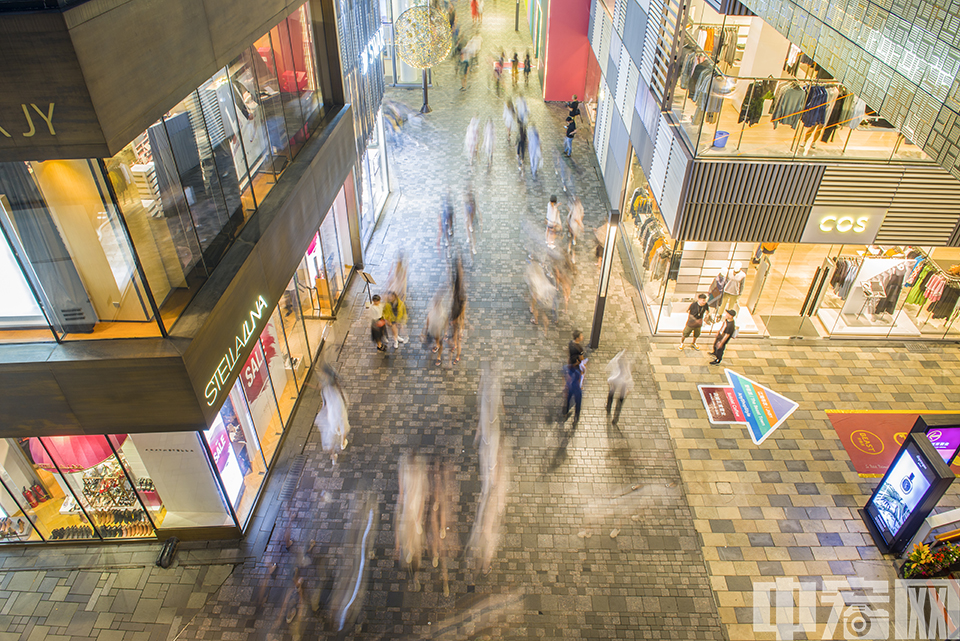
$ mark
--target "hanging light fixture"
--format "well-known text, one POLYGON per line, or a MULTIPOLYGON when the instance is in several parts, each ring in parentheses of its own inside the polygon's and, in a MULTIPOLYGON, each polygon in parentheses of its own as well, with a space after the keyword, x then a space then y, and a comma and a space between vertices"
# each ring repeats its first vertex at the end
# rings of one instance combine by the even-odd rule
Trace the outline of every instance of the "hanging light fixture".
POLYGON ((404 62, 413 67, 421 69, 427 69, 441 62, 452 48, 452 34, 448 18, 442 11, 427 5, 420 5, 409 8, 396 19, 394 25, 396 53, 404 62))

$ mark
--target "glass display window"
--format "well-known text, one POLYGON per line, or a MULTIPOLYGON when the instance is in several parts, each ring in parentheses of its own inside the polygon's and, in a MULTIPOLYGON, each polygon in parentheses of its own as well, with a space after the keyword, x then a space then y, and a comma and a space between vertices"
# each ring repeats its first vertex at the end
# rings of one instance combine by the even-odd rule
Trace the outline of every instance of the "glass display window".
POLYGON ((291 161, 293 156, 290 146, 290 134, 300 128, 294 123, 286 123, 280 80, 278 76, 274 49, 270 34, 268 33, 255 41, 251 49, 252 68, 259 91, 259 100, 263 110, 268 142, 274 161, 274 171, 279 175, 291 161))
MULTIPOLYGON (((0 509, 0 543, 18 543, 43 540, 36 526, 38 515, 37 508, 41 508, 40 513, 44 516, 48 516, 47 503, 53 497, 46 488, 32 463, 25 455, 16 439, 0 439, 0 509)), ((44 534, 49 535, 50 529, 44 526, 44 534)))
POLYGON ((239 377, 211 427, 204 431, 204 436, 214 464, 227 497, 241 526, 245 526, 265 477, 267 466, 261 451, 254 420, 248 408, 241 381, 239 377))
POLYGON ((305 352, 306 344, 302 323, 291 322, 291 329, 300 333, 289 336, 282 318, 282 308, 283 300, 274 310, 264 333, 269 335, 277 346, 279 356, 283 369, 282 375, 279 371, 272 378, 282 420, 286 422, 290 416, 299 394, 298 389, 303 383, 308 365, 303 359, 305 352), (296 346, 295 352, 291 344, 296 346))
MULTIPOLYGON (((300 24, 294 15, 282 21, 270 31, 269 36, 277 72, 280 97, 286 124, 285 135, 289 142, 292 157, 297 155, 307 137, 307 128, 301 101, 301 91, 306 88, 307 82, 306 71, 297 68, 290 35, 290 27, 291 21, 297 30, 300 24)), ((302 68, 303 57, 298 56, 302 68)))
POLYGON ((142 503, 156 527, 161 530, 175 530, 194 527, 220 527, 234 524, 211 468, 203 451, 203 441, 197 432, 175 432, 114 435, 108 437, 142 503))
POLYGON ((323 115, 323 98, 317 78, 317 69, 313 39, 313 27, 308 3, 304 3, 294 15, 287 19, 293 48, 294 62, 297 71, 305 74, 305 82, 299 83, 302 110, 308 127, 311 131, 316 127, 323 115))
POLYGON ((361 164, 362 188, 360 208, 360 223, 364 246, 368 243, 374 231, 378 219, 381 214, 389 192, 386 149, 382 144, 383 138, 383 118, 381 109, 377 114, 376 121, 361 164))
MULTIPOLYGON (((304 316, 323 316, 332 317, 336 299, 334 293, 339 291, 331 287, 328 277, 324 248, 318 230, 308 248, 303 262, 296 276, 299 282, 308 285, 310 296, 310 311, 304 310, 304 316)), ((308 301, 301 295, 301 299, 305 307, 308 301)))
POLYGON ((280 415, 272 378, 277 377, 277 383, 286 385, 287 377, 283 364, 283 360, 275 329, 268 323, 242 369, 239 378, 262 452, 268 467, 272 460, 282 436, 284 423, 280 415))
POLYGON ((57 334, 68 339, 146 337, 161 335, 146 288, 141 280, 123 221, 109 198, 108 189, 98 165, 88 160, 58 160, 26 163, 15 162, 0 163, 0 192, 3 204, 0 219, 7 245, 28 269, 34 292, 57 334))
MULTIPOLYGON (((34 287, 28 279, 9 239, 0 226, 0 302, 0 343, 41 342, 53 341, 56 339, 49 322, 40 305, 34 287)), ((3 200, 0 196, 0 210, 4 210, 3 200)), ((0 217, 4 217, 5 213, 0 211, 0 217)))
MULTIPOLYGON (((61 513, 82 509, 91 520, 102 538, 134 538, 154 536, 153 526, 130 480, 105 436, 85 436, 45 437, 31 439, 30 446, 34 460, 42 463, 52 461, 68 484, 79 504, 67 497, 60 509, 61 513)), ((118 441, 122 444, 126 437, 118 437, 118 441)))

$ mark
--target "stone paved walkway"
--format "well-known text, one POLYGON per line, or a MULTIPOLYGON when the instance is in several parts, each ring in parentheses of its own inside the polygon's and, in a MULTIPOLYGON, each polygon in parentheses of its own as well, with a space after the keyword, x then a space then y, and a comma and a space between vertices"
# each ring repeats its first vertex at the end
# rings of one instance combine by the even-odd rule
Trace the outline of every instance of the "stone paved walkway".
MULTIPOLYGON (((524 93, 544 140, 545 170, 538 181, 519 174, 503 137, 502 109, 488 77, 476 78, 463 93, 448 62, 437 70, 430 100, 435 110, 391 158, 400 186, 366 252, 366 270, 382 283, 399 248, 410 257, 410 343, 381 356, 372 349, 363 315, 364 291, 354 282, 325 352, 343 378, 350 402, 352 441, 336 467, 321 452, 311 424, 320 400, 312 389, 302 397, 281 458, 304 452, 308 464, 290 500, 258 509, 277 517, 265 552, 231 543, 186 546, 170 571, 152 567, 159 544, 133 544, 113 547, 0 550, 0 641, 337 638, 323 609, 314 614, 312 604, 327 599, 342 547, 352 499, 368 489, 378 496, 380 519, 364 608, 346 637, 369 639, 516 639, 539 638, 733 639, 775 638, 752 628, 752 585, 778 576, 815 579, 894 578, 895 563, 878 555, 856 515, 875 483, 858 478, 822 410, 828 409, 958 409, 960 352, 955 345, 935 345, 929 352, 890 343, 737 340, 726 350, 725 365, 800 402, 800 408, 777 433, 757 448, 741 426, 709 427, 695 385, 723 380, 702 353, 677 352, 672 339, 644 336, 619 265, 612 278, 601 346, 591 357, 580 427, 563 451, 561 431, 549 418, 561 402, 560 368, 572 328, 589 333, 598 276, 589 245, 578 247, 579 274, 568 311, 546 330, 530 323, 522 274, 527 256, 526 227, 542 232, 548 195, 561 192, 552 157, 561 149, 562 107, 537 101, 533 85, 524 93), (415 591, 392 551, 398 458, 409 450, 453 465, 458 496, 452 530, 462 549, 472 525, 480 489, 473 438, 477 417, 476 396, 481 362, 498 360, 504 365, 504 430, 514 455, 502 546, 488 575, 478 575, 460 554, 451 566, 450 596, 443 596, 438 572, 425 560, 421 591, 415 591), (465 253, 469 300, 466 342, 460 364, 433 365, 433 355, 416 341, 430 298, 450 269, 435 244, 440 196, 448 186, 456 196, 471 180, 484 219, 477 256, 470 256, 458 217, 456 241, 465 253), (634 350, 636 390, 625 404, 619 432, 606 423, 603 364, 622 347, 634 350), (493 170, 464 166, 462 136, 472 115, 495 119, 499 144, 493 170), (294 576, 304 578, 304 601, 294 588, 294 576)), ((588 229, 600 225, 608 207, 586 131, 581 130, 570 165, 586 207, 588 229)), ((513 32, 513 4, 489 1, 482 31, 486 56, 498 46, 525 51, 530 36, 513 32)), ((420 91, 390 89, 386 98, 419 108, 420 91)), ((942 503, 953 508, 960 503, 953 488, 942 503)), ((282 465, 270 484, 284 484, 282 465)))

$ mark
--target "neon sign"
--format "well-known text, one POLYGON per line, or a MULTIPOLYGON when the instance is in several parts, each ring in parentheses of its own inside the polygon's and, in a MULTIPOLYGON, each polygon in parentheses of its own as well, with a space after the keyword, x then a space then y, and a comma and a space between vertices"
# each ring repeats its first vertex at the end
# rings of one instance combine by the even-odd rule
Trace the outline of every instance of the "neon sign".
POLYGON ((382 25, 373 36, 367 45, 360 52, 360 60, 361 74, 366 74, 370 65, 372 65, 378 59, 385 47, 385 42, 382 25))
POLYGON ((259 322, 264 316, 264 311, 267 307, 267 303, 263 296, 258 296, 249 314, 249 318, 245 319, 236 335, 234 340, 225 353, 205 388, 205 396, 208 406, 214 406, 221 390, 240 360, 240 356, 247 344, 252 340, 259 336, 258 327, 259 322))

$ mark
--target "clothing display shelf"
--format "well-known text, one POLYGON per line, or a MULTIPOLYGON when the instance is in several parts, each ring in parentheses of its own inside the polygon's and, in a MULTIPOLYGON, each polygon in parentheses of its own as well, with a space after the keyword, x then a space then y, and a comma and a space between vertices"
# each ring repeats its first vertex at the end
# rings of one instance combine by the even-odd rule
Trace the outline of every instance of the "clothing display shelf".
POLYGON ((923 306, 926 305, 926 321, 935 320, 942 320, 946 323, 953 323, 960 314, 960 277, 952 274, 922 248, 914 247, 910 249, 918 255, 908 276, 911 291, 906 300, 907 304, 918 305, 920 309, 918 316, 924 312, 923 306))

